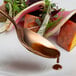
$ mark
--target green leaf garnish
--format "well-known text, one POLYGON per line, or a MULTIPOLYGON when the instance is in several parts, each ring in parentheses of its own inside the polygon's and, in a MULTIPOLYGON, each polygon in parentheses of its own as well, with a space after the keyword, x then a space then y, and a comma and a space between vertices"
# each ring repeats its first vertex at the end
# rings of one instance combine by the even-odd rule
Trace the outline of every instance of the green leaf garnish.
POLYGON ((7 2, 6 4, 6 8, 8 11, 8 13, 10 9, 8 3, 10 3, 12 8, 12 13, 13 17, 17 15, 16 14, 20 13, 19 12, 27 7, 26 0, 3 0, 7 2))
POLYGON ((55 5, 57 4, 53 3, 51 4, 51 8, 53 8, 57 6, 55 5))
POLYGON ((45 0, 45 6, 48 6, 50 4, 50 0, 45 0))
MULTIPOLYGON (((50 31, 51 29, 52 31, 47 32, 44 36, 47 38, 52 35, 55 33, 51 32, 56 30, 52 30, 53 28, 59 25, 56 24, 59 24, 57 23, 61 21, 60 20, 64 17, 60 17, 60 18, 53 22, 48 24, 49 27, 48 27, 50 31)), ((48 30, 47 29, 47 31, 48 31, 48 30)))
POLYGON ((9 10, 9 6, 8 2, 5 6, 7 10, 8 12, 9 10))
POLYGON ((56 18, 58 17, 58 14, 57 14, 53 17, 56 18))
POLYGON ((48 7, 47 12, 44 19, 42 24, 39 30, 38 31, 39 34, 43 36, 46 30, 47 25, 50 19, 51 6, 51 2, 48 7))
POLYGON ((35 21, 38 25, 41 25, 41 23, 40 19, 37 18, 35 21))
POLYGON ((47 25, 46 30, 48 30, 50 28, 51 29, 57 25, 58 23, 58 21, 59 23, 62 18, 61 16, 60 18, 52 22, 49 22, 47 25))

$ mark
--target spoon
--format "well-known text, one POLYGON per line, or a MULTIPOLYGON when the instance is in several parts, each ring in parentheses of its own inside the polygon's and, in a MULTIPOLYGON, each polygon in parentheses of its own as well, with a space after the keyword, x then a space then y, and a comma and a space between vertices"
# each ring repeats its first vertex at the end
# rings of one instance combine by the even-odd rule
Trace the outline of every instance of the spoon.
POLYGON ((38 55, 46 58, 59 58, 60 56, 60 52, 56 49, 54 45, 46 39, 40 35, 32 31, 27 28, 24 28, 16 24, 14 20, 8 15, 1 10, 0 9, 0 13, 6 17, 14 24, 18 38, 22 45, 27 49, 33 53, 34 53, 38 55))

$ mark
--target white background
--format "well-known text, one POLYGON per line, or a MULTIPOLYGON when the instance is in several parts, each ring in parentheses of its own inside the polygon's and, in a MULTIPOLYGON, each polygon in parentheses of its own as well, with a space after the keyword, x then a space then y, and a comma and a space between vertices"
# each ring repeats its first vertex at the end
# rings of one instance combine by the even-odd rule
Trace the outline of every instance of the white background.
POLYGON ((52 2, 54 2, 59 5, 60 8, 65 8, 67 10, 71 10, 76 9, 76 0, 52 0, 52 2))
MULTIPOLYGON (((56 59, 49 59, 43 58, 34 54, 33 54, 28 51, 22 46, 18 40, 15 30, 10 31, 12 32, 8 32, 6 33, 0 34, 0 76, 76 76, 76 47, 70 52, 65 51, 65 50, 60 47, 55 43, 54 38, 51 38, 50 41, 52 41, 53 44, 56 45, 56 46, 60 51, 61 52, 60 63, 63 67, 63 69, 61 70, 56 71, 51 68, 54 63, 55 65, 56 59)), ((64 9, 69 10, 76 9, 76 0, 52 0, 52 2, 54 2, 58 4, 60 6, 58 7, 66 8, 64 9)), ((0 4, 1 2, 3 0, 0 0, 0 4)))

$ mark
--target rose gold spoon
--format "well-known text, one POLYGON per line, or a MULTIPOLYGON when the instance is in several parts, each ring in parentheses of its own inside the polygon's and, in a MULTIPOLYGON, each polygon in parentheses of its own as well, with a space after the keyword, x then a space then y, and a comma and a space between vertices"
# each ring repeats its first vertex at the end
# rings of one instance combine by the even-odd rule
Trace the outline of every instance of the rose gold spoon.
POLYGON ((30 51, 34 53, 43 57, 50 58, 59 58, 60 54, 60 53, 53 45, 53 44, 43 37, 36 33, 26 28, 24 28, 16 24, 14 20, 8 15, 6 14, 1 10, 0 9, 0 13, 6 17, 14 24, 18 37, 18 38, 22 45, 30 51))

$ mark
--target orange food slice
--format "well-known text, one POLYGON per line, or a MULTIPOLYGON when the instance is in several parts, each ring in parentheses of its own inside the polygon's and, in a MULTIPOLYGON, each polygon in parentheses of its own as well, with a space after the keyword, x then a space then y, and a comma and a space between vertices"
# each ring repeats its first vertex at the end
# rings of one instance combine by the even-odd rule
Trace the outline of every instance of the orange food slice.
POLYGON ((68 51, 70 51, 72 49, 74 49, 72 48, 76 46, 76 23, 72 22, 74 21, 68 20, 62 27, 58 36, 58 38, 57 43, 62 47, 68 51))

